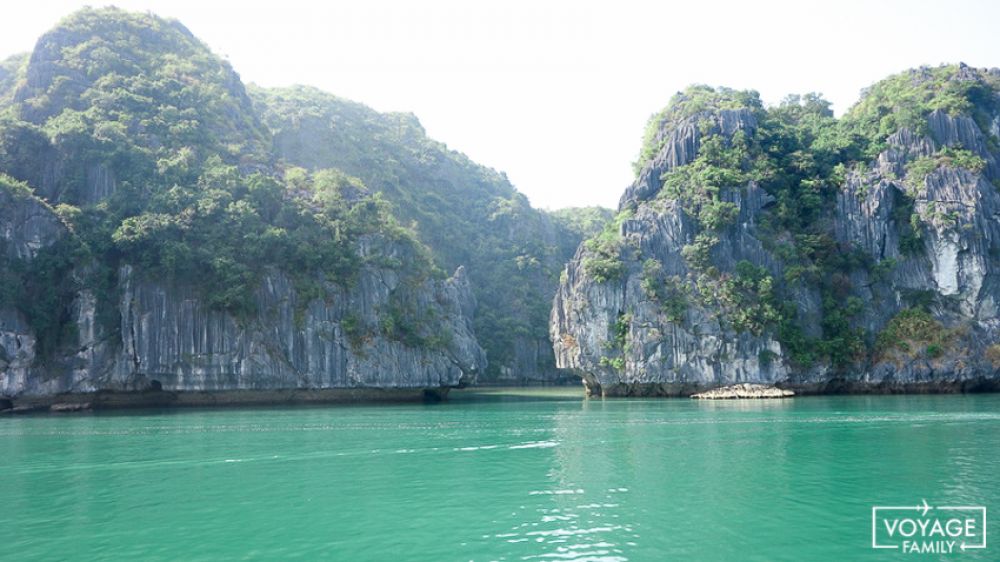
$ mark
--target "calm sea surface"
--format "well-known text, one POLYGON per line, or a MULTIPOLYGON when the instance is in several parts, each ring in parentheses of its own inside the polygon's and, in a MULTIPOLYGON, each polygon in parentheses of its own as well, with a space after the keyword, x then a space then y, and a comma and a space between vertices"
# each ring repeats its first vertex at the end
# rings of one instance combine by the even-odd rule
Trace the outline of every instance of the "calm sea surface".
POLYGON ((872 505, 982 505, 1000 522, 1000 395, 873 397, 809 397, 783 401, 703 402, 688 400, 583 400, 578 389, 558 391, 464 392, 443 404, 156 411, 0 418, 0 559, 21 560, 475 560, 726 561, 749 560, 1000 560, 1000 526, 989 522, 988 549, 948 555, 924 556, 871 550, 872 505))

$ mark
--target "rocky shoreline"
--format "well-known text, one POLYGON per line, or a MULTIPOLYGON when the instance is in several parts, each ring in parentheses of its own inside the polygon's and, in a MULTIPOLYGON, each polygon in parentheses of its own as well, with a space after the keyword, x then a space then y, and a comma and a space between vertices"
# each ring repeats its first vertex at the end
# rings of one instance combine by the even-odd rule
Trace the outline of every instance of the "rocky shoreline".
POLYGON ((692 399, 714 400, 737 399, 761 399, 788 398, 795 395, 794 391, 783 389, 770 385, 744 383, 712 389, 708 391, 690 395, 692 399))
POLYGON ((172 392, 168 391, 71 393, 4 398, 0 403, 0 415, 43 412, 60 413, 106 410, 144 408, 261 406, 321 404, 434 402, 446 400, 450 387, 434 388, 384 388, 290 389, 266 390, 195 391, 172 392))
MULTIPOLYGON (((796 396, 921 394, 951 394, 1000 392, 1000 382, 987 376, 978 378, 913 382, 885 381, 874 382, 841 378, 836 378, 821 382, 783 382, 772 386, 794 392, 796 396)), ((643 383, 643 382, 602 385, 591 377, 583 377, 586 396, 593 398, 682 398, 711 391, 719 387, 696 383, 643 383)))
MULTIPOLYGON (((344 404, 377 404, 427 402, 447 400, 451 387, 433 388, 359 388, 193 391, 101 391, 90 393, 64 393, 52 395, 28 395, 13 397, 0 397, 0 416, 33 413, 61 413, 150 408, 220 407, 344 404)), ((1000 392, 1000 384, 991 378, 965 380, 889 384, 835 379, 822 384, 796 384, 784 383, 779 386, 747 383, 710 388, 698 384, 670 383, 626 383, 604 386, 584 386, 584 395, 589 398, 654 398, 740 399, 785 398, 795 396, 935 394, 955 394, 1000 392)), ((481 388, 499 388, 500 385, 476 385, 481 388)))

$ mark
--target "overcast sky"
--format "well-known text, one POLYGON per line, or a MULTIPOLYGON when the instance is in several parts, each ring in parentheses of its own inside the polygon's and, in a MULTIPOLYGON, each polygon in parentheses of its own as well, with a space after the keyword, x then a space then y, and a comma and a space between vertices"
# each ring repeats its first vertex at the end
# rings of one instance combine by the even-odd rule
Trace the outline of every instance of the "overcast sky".
MULTIPOLYGON (((774 2, 690 0, 686 2, 568 1, 391 1, 383 0, 250 2, 119 0, 115 6, 178 18, 217 53, 228 58, 245 81, 267 86, 309 84, 385 111, 411 111, 417 115, 431 136, 481 163, 503 171, 536 206, 552 208, 598 204, 613 207, 632 178, 630 163, 635 159, 646 119, 665 105, 673 93, 693 82, 759 90, 766 103, 777 103, 786 93, 822 92, 840 113, 856 101, 860 89, 887 75, 916 65, 963 61, 974 66, 1000 66, 1000 41, 996 40, 1000 1, 900 1, 774 2)), ((37 0, 6 5, 0 25, 0 56, 31 50, 37 37, 77 7, 104 3, 69 0, 37 0)))

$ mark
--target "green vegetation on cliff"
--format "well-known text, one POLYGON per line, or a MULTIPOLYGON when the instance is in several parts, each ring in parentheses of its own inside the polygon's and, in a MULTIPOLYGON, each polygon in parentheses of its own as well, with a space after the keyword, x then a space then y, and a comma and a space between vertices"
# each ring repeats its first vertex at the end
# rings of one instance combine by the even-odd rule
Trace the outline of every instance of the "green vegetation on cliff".
POLYGON ((845 129, 854 133, 863 143, 862 149, 867 157, 873 157, 886 147, 885 139, 904 127, 922 135, 928 133, 927 116, 937 109, 952 115, 968 114, 974 118, 983 130, 990 130, 989 116, 1000 106, 996 94, 1000 86, 1000 76, 991 73, 978 71, 962 65, 943 65, 936 67, 924 67, 893 75, 877 83, 863 92, 862 99, 848 111, 842 122, 845 129))
POLYGON ((465 264, 479 305, 475 317, 476 333, 490 360, 489 375, 495 376, 504 368, 551 370, 554 366, 548 353, 543 353, 536 365, 516 364, 520 351, 548 347, 548 321, 551 299, 564 263, 571 257, 580 241, 601 229, 611 213, 598 208, 566 209, 550 214, 532 208, 525 197, 514 189, 505 175, 475 163, 441 143, 428 138, 418 120, 411 114, 379 113, 363 105, 308 87, 269 89, 252 87, 250 92, 266 126, 273 130, 276 155, 290 165, 310 170, 335 167, 359 178, 371 189, 380 194, 403 223, 412 225, 419 239, 431 249, 435 263, 447 272, 465 264))
POLYGON ((559 233, 558 240, 561 244, 557 254, 570 258, 575 252, 581 241, 589 238, 602 231, 614 215, 611 210, 603 207, 569 207, 547 212, 549 216, 555 224, 559 233))
POLYGON ((28 58, 26 54, 17 54, 0 61, 0 109, 12 102, 15 87, 19 79, 23 78, 22 73, 28 58))
POLYGON ((715 88, 705 85, 694 85, 675 95, 665 109, 650 117, 646 126, 638 160, 632 164, 636 174, 661 150, 666 140, 665 132, 670 130, 686 119, 701 113, 713 112, 724 109, 736 109, 759 106, 760 102, 758 94, 753 91, 744 91, 727 88, 715 88))
POLYGON ((621 255, 624 249, 620 233, 623 222, 632 216, 632 211, 627 209, 620 212, 611 220, 606 222, 599 232, 586 239, 585 245, 589 253, 584 259, 583 264, 584 270, 596 281, 600 283, 619 279, 625 272, 624 266, 621 255))
MULTIPOLYGON (((254 311, 254 294, 268 270, 281 270, 292 278, 304 304, 321 294, 324 282, 349 286, 367 259, 398 270, 404 277, 417 281, 440 272, 414 234, 395 220, 384 197, 369 191, 360 180, 338 170, 285 170, 272 164, 270 132, 261 123, 236 73, 177 22, 111 9, 79 11, 41 38, 25 70, 18 66, 13 103, 0 118, 0 168, 1 188, 12 193, 32 192, 52 204, 70 232, 31 261, 6 259, 4 301, 19 308, 35 328, 44 349, 60 343, 68 320, 67 309, 77 289, 90 289, 100 299, 109 299, 121 265, 132 265, 139 275, 163 281, 193 284, 210 306, 244 316, 254 311), (362 257, 357 248, 364 238, 377 239, 380 245, 371 256, 362 257), (396 247, 394 258, 379 253, 386 244, 396 247)), ((418 332, 413 315, 401 314, 392 331, 403 342, 420 344, 406 335, 418 332)), ((9 85, 12 62, 0 66, 0 90, 9 85)), ((118 321, 110 317, 105 324, 114 330, 118 321)))
POLYGON ((177 21, 112 8, 79 10, 43 36, 31 55, 24 81, 19 84, 15 96, 22 119, 40 126, 55 142, 82 157, 99 155, 103 159, 118 159, 116 169, 137 174, 136 179, 147 179, 157 172, 190 180, 190 163, 204 162, 211 156, 221 156, 227 163, 256 166, 267 161, 269 145, 266 130, 260 126, 237 75, 227 63, 215 55, 177 21))
POLYGON ((951 344, 956 334, 955 330, 948 330, 927 311, 921 308, 909 308, 902 311, 889 321, 885 328, 878 336, 875 346, 875 351, 884 357, 911 358, 923 355, 931 359, 939 357, 951 344))
POLYGON ((928 176, 936 170, 945 167, 966 169, 974 173, 980 173, 985 167, 986 163, 981 157, 968 150, 949 147, 944 147, 932 155, 918 158, 908 163, 906 167, 906 179, 912 189, 918 189, 928 176))
MULTIPOLYGON (((674 135, 685 138, 673 150, 696 150, 683 165, 666 169, 649 201, 634 201, 621 210, 628 214, 638 205, 678 205, 697 228, 680 251, 690 272, 688 280, 664 278, 657 261, 646 259, 642 266, 642 289, 648 297, 663 304, 666 317, 672 322, 683 318, 682 308, 690 305, 676 284, 697 288, 703 303, 736 331, 757 334, 772 330, 794 362, 807 366, 820 361, 839 367, 850 365, 876 345, 875 338, 853 323, 863 305, 854 295, 852 272, 860 269, 877 278, 897 266, 893 259, 878 262, 837 242, 830 211, 851 174, 887 147, 888 137, 904 128, 921 135, 930 135, 929 122, 934 111, 971 116, 983 131, 993 130, 989 118, 1000 106, 1000 75, 955 65, 906 71, 873 85, 843 118, 835 119, 829 103, 818 95, 790 96, 777 105, 766 108, 756 92, 695 85, 676 95, 665 109, 650 118, 636 166, 637 178, 664 165, 654 160, 674 135), (769 253, 779 259, 783 278, 775 279, 767 269, 745 262, 720 266, 713 253, 721 240, 732 237, 740 210, 735 202, 754 184, 771 196, 763 212, 756 218, 755 235, 769 253), (821 336, 806 336, 800 326, 800 310, 790 298, 796 290, 819 293, 821 336)), ((986 161, 967 147, 941 145, 936 153, 907 161, 905 182, 894 190, 893 218, 900 233, 900 252, 912 256, 923 248, 924 223, 955 224, 955 217, 930 205, 918 213, 913 198, 929 175, 943 168, 961 168, 977 174, 986 168, 986 161)), ((623 240, 607 231, 587 241, 583 269, 598 283, 621 278, 639 263, 629 259, 623 240)), ((986 142, 994 147, 999 140, 987 134, 986 142)), ((927 344, 932 352, 942 343, 936 341, 927 344)), ((894 333, 902 329, 894 324, 888 329, 894 333)))

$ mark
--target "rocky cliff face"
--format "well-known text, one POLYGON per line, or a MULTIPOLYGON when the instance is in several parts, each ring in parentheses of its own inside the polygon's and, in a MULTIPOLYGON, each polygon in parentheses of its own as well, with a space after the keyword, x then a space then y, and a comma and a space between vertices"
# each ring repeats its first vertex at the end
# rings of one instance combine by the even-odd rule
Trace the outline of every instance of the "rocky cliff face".
POLYGON ((9 185, 0 183, 0 245, 8 259, 33 259, 40 249, 49 246, 66 233, 66 228, 49 206, 42 200, 34 196, 26 186, 9 185))
MULTIPOLYGON (((67 234, 66 228, 49 207, 41 200, 32 195, 26 186, 0 180, 0 263, 5 269, 15 260, 27 261, 33 259, 41 249, 48 247, 67 234)), ((0 377, 4 382, 1 386, 5 386, 8 379, 28 379, 36 354, 36 338, 24 315, 12 306, 0 306, 0 377)), ((2 281, 9 284, 11 280, 4 276, 2 281)))
MULTIPOLYGON (((276 270, 267 275, 256 293, 254 314, 243 318, 208 307, 190 286, 163 283, 144 277, 128 265, 121 268, 110 311, 103 311, 91 290, 80 290, 68 311, 75 334, 73 343, 43 357, 38 352, 33 329, 16 307, 0 308, 0 395, 15 397, 73 392, 165 390, 170 391, 308 389, 439 389, 470 383, 485 366, 485 355, 472 333, 471 318, 476 305, 463 269, 445 281, 426 280, 414 286, 394 269, 373 265, 364 267, 357 282, 347 289, 329 282, 323 297, 303 302, 286 275, 276 270), (437 338, 434 345, 409 345, 385 334, 382 325, 391 307, 401 301, 436 319, 421 336, 437 338), (101 315, 119 319, 118 325, 101 325, 101 315)), ((37 248, 65 233, 57 219, 34 200, 25 199, 6 209, 17 218, 38 211, 40 230, 24 229, 8 248, 37 248)), ((367 255, 408 259, 403 250, 375 239, 365 239, 360 250, 367 255)), ((0 230, 12 226, 0 221, 0 230)))
MULTIPOLYGON (((964 86, 989 90, 988 102, 962 113, 929 109, 873 146, 878 156, 853 163, 839 151, 840 164, 828 176, 797 179, 792 190, 782 187, 771 173, 724 176, 714 172, 760 168, 780 129, 774 118, 802 109, 763 110, 762 106, 734 107, 732 98, 702 111, 689 111, 683 95, 667 112, 653 138, 655 150, 623 197, 615 229, 580 247, 567 268, 554 301, 549 328, 559 366, 577 371, 593 395, 669 395, 740 382, 775 383, 810 391, 913 391, 994 388, 1000 372, 997 266, 1000 253, 1000 194, 997 187, 996 73, 962 68, 949 70, 941 88, 964 86), (828 184, 815 192, 821 211, 804 226, 780 218, 784 208, 801 207, 802 193, 822 180, 828 184), (716 163, 733 153, 740 154, 735 169, 716 163), (720 177, 738 178, 736 182, 705 185, 720 177), (706 139, 721 153, 704 155, 706 139), (705 211, 722 209, 725 221, 705 211)), ((863 106, 837 123, 828 115, 831 131, 849 130, 863 106)), ((922 86, 923 71, 914 71, 904 78, 922 86)))
POLYGON ((861 250, 875 261, 895 264, 889 272, 873 272, 862 269, 852 272, 851 283, 854 292, 866 304, 854 322, 869 333, 882 333, 890 321, 917 299, 926 302, 930 312, 948 331, 941 349, 924 354, 902 353, 897 349, 872 358, 860 380, 867 383, 947 385, 982 379, 996 380, 1000 361, 994 346, 1000 339, 1000 321, 997 310, 1000 245, 1000 192, 997 187, 997 152, 988 148, 986 135, 969 116, 951 116, 936 110, 928 116, 928 135, 918 135, 905 128, 887 139, 889 147, 867 169, 852 175, 838 196, 835 223, 836 239, 861 250), (941 164, 921 179, 907 172, 907 166, 921 159, 937 159, 943 148, 966 150, 982 159, 973 169, 941 164), (916 238, 906 250, 905 238, 916 238), (911 225, 901 225, 899 219, 906 217, 911 225))

